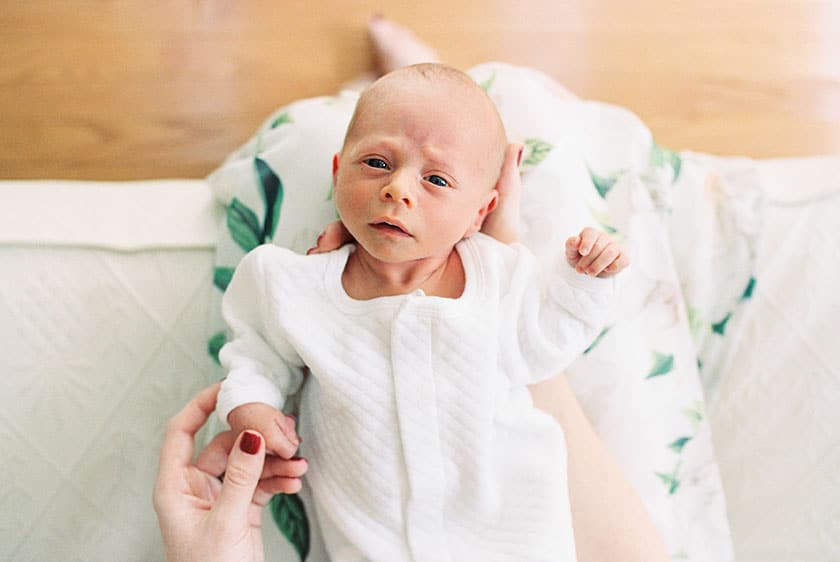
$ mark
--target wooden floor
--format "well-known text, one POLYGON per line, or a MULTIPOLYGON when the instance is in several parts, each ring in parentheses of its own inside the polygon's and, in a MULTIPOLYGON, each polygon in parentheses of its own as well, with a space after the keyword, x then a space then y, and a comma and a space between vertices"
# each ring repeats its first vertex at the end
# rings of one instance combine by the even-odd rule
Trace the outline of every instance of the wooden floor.
POLYGON ((246 1, 32 0, 3 3, 0 25, 0 178, 50 177, 104 179, 205 176, 231 150, 244 140, 272 109, 298 98, 331 93, 343 82, 372 66, 364 24, 375 11, 409 25, 440 51, 444 61, 462 68, 488 60, 501 60, 541 68, 581 96, 623 105, 638 113, 665 147, 759 157, 840 153, 840 0, 660 0, 479 1, 375 2, 252 0, 246 1))

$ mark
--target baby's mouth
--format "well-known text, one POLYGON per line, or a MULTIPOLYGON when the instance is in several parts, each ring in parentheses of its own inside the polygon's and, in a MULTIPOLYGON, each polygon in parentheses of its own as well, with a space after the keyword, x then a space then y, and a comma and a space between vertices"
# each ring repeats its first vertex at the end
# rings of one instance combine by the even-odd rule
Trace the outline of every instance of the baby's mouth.
POLYGON ((399 236, 412 236, 403 225, 397 221, 382 220, 378 220, 371 223, 372 227, 377 230, 383 232, 399 236))

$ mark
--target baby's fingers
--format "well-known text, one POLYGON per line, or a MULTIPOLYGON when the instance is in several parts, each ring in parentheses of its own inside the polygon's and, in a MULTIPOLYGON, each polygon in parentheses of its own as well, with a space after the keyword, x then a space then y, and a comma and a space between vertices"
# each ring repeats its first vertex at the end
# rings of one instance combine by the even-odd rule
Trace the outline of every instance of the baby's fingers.
POLYGON ((606 278, 615 275, 630 265, 630 260, 626 253, 621 253, 612 263, 607 266, 599 276, 599 277, 606 278))
POLYGON ((579 273, 589 273, 591 268, 594 263, 608 247, 615 246, 611 244, 611 240, 605 233, 599 233, 600 235, 593 241, 587 241, 585 238, 581 243, 581 247, 580 252, 583 256, 577 264, 576 269, 579 273), (590 244, 587 249, 584 255, 584 244, 590 244))
POLYGON ((578 248, 581 240, 579 236, 574 236, 567 239, 565 245, 565 254, 568 263, 573 267, 577 264, 581 257, 578 248))
POLYGON ((596 248, 602 238, 606 236, 603 232, 591 227, 585 227, 581 232, 579 236, 580 241, 578 246, 578 250, 581 256, 588 256, 591 254, 592 250, 596 248))
POLYGON ((608 266, 614 262, 621 252, 617 245, 613 244, 607 246, 588 265, 585 270, 588 276, 597 276, 603 272, 608 266))
POLYGON ((268 448, 277 455, 285 459, 289 459, 293 457, 300 444, 300 439, 296 432, 294 419, 278 412, 272 419, 273 424, 272 431, 266 436, 268 448))

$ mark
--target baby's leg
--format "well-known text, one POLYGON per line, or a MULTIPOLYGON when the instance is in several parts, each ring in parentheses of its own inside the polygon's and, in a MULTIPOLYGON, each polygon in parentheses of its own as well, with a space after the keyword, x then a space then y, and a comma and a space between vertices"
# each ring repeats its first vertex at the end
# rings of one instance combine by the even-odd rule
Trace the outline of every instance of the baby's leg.
POLYGON ((391 20, 375 15, 368 22, 368 32, 374 52, 375 67, 373 71, 366 73, 343 85, 342 89, 360 91, 376 79, 396 69, 414 64, 426 62, 440 62, 439 55, 431 46, 421 40, 409 29, 391 20))
POLYGON ((620 560, 624 562, 656 562, 669 560, 666 549, 658 531, 636 492, 624 477, 619 467, 609 454, 585 416, 564 375, 564 373, 530 387, 535 406, 552 415, 562 425, 568 450, 568 486, 578 561, 603 560, 620 560))
POLYGON ((431 46, 422 41, 409 29, 392 21, 380 16, 373 16, 368 23, 368 31, 374 48, 376 60, 376 70, 380 76, 402 67, 425 62, 440 62, 438 54, 431 46))

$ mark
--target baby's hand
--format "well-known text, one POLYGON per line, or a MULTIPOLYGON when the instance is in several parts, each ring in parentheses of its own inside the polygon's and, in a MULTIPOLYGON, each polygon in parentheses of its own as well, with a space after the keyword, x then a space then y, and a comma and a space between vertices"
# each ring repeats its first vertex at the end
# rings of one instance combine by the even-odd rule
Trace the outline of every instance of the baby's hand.
POLYGON ((628 266, 630 262, 629 258, 612 238, 606 233, 590 227, 585 227, 578 236, 569 237, 566 242, 566 257, 569 264, 579 273, 606 278, 615 275, 628 266))
POLYGON ((247 403, 233 409, 228 416, 228 421, 236 435, 246 429, 254 429, 263 435, 266 441, 266 450, 285 459, 289 459, 293 457, 298 448, 300 441, 295 429, 295 419, 268 405, 261 403, 247 403))

